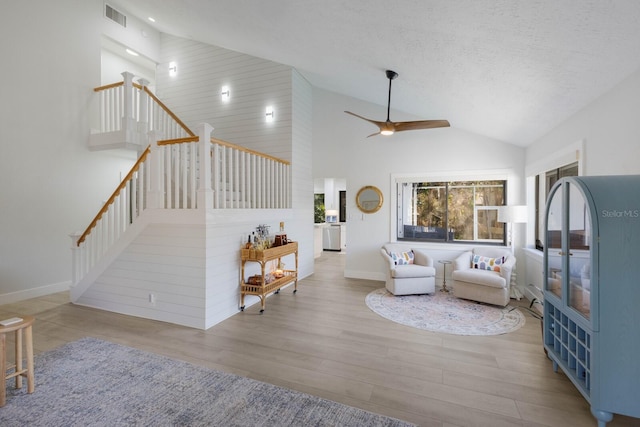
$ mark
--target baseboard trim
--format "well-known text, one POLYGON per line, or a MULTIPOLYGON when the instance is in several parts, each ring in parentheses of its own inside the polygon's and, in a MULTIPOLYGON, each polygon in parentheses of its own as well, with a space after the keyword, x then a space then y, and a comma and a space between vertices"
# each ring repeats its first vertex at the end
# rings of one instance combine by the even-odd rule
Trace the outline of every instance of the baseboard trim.
POLYGON ((29 299, 48 295, 69 290, 71 286, 71 281, 67 281, 43 286, 4 294, 0 294, 0 300, 4 306, 4 304, 9 304, 29 299))

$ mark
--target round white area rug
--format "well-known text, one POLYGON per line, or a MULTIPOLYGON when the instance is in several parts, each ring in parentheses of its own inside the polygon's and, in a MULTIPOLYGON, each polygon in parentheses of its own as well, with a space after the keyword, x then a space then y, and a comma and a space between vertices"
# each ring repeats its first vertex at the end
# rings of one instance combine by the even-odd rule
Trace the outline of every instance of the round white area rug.
POLYGON ((515 331, 525 324, 525 317, 518 309, 511 307, 498 307, 457 298, 451 294, 438 291, 430 295, 419 295, 395 296, 388 292, 384 287, 368 294, 365 301, 368 307, 380 316, 401 324, 429 331, 458 335, 498 335, 515 331))

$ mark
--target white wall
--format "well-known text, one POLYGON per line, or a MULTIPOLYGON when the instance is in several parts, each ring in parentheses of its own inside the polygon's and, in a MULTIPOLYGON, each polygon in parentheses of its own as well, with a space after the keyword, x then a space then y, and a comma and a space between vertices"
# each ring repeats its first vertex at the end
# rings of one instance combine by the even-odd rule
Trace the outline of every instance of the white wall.
POLYGON ((155 65, 152 70, 148 68, 127 60, 128 59, 108 50, 102 49, 101 54, 101 85, 105 85, 121 81, 123 80, 122 72, 125 71, 131 72, 134 76, 134 81, 137 82, 139 78, 143 78, 150 82, 147 86, 153 91, 155 91, 155 65))
MULTIPOLYGON (((524 149, 519 147, 469 133, 455 128, 455 123, 449 128, 397 133, 391 137, 378 136, 369 138, 365 137, 376 131, 375 126, 346 114, 342 111, 348 110, 373 119, 384 118, 385 108, 334 93, 314 88, 313 178, 336 177, 345 177, 347 185, 347 239, 348 245, 345 276, 383 280, 384 274, 384 263, 379 254, 379 247, 395 235, 392 218, 396 204, 391 183, 392 176, 396 174, 436 174, 449 176, 474 171, 495 171, 506 175, 509 179, 508 190, 509 203, 524 203, 523 189, 524 149), (374 185, 382 190, 384 198, 383 208, 375 214, 363 214, 356 208, 355 197, 358 190, 365 185, 374 185)), ((450 258, 464 249, 461 245, 431 244, 431 248, 442 257, 450 258)), ((413 120, 417 117, 401 117, 401 113, 393 113, 397 120, 413 120)))
POLYGON ((0 72, 0 150, 0 304, 66 289, 70 282, 71 271, 70 240, 68 234, 85 228, 119 182, 121 172, 127 173, 136 155, 118 151, 92 152, 88 150, 89 118, 87 113, 94 87, 100 86, 100 40, 103 17, 101 0, 62 0, 54 2, 39 1, 35 11, 33 2, 11 2, 4 5, 0 20, 0 54, 5 65, 0 72))
POLYGON ((157 70, 157 94, 164 103, 193 130, 200 123, 208 123, 214 127, 212 136, 287 160, 291 160, 292 122, 292 80, 291 67, 210 45, 168 35, 162 34, 162 54, 157 70), (265 109, 270 105, 275 108, 275 122, 266 124, 265 109), (228 102, 222 102, 220 93, 223 85, 230 86, 231 98, 228 102), (168 64, 173 61, 177 64, 177 77, 168 76, 168 64))
MULTIPOLYGON (((637 71, 611 90, 587 106, 528 147, 526 151, 526 160, 527 166, 542 162, 547 158, 551 158, 564 148, 583 140, 585 165, 583 170, 585 175, 630 174, 640 174, 640 121, 637 116, 640 109, 640 71, 637 71)), ((541 172, 532 169, 531 173, 541 172)))

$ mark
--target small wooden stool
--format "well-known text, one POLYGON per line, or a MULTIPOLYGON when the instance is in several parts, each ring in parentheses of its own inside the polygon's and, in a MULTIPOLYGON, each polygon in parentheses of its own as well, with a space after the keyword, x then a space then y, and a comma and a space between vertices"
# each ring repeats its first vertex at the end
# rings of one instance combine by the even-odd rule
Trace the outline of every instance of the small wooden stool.
POLYGON ((35 388, 34 377, 33 347, 32 336, 32 328, 35 318, 31 316, 22 316, 23 321, 6 326, 0 325, 0 370, 3 383, 0 388, 0 407, 4 406, 6 402, 6 380, 15 377, 16 385, 18 389, 22 387, 22 378, 24 375, 27 379, 27 393, 33 393, 35 388), (15 332, 15 365, 6 366, 6 333, 15 332), (23 329, 26 352, 27 368, 23 368, 22 348, 23 340, 23 329), (7 370, 15 367, 15 372, 7 375, 7 370))

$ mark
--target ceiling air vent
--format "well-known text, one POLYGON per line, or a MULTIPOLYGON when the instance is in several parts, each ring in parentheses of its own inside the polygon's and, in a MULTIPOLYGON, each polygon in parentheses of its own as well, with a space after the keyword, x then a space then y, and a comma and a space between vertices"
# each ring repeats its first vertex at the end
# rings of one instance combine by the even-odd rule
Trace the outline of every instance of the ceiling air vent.
POLYGON ((126 28, 126 15, 125 15, 113 8, 109 5, 105 3, 105 16, 109 19, 113 21, 126 28))

